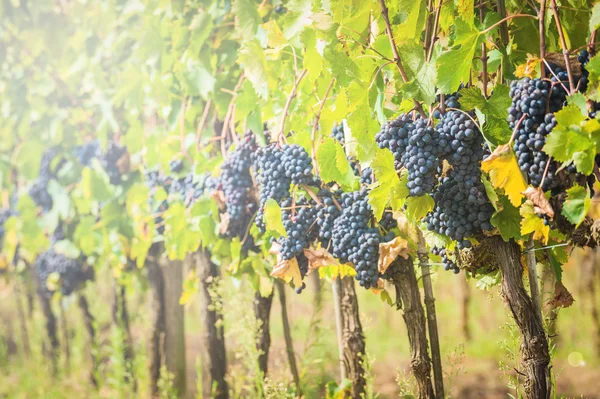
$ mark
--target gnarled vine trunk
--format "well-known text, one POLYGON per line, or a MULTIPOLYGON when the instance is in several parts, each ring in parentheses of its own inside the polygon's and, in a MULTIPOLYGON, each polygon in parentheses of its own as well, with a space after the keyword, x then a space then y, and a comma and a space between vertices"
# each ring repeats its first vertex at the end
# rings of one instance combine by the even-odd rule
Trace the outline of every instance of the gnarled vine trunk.
POLYGON ((221 399, 227 399, 229 394, 227 382, 225 378, 226 372, 226 356, 224 334, 221 316, 215 308, 214 303, 213 296, 211 296, 211 286, 215 279, 220 275, 217 266, 210 259, 210 253, 203 250, 199 250, 194 254, 196 265, 197 274, 200 281, 201 317, 204 325, 204 329, 202 339, 203 353, 208 355, 203 361, 203 380, 203 397, 221 399))
POLYGON ((341 358, 344 370, 344 376, 352 381, 351 392, 351 398, 356 399, 360 399, 365 393, 366 384, 364 362, 366 361, 365 340, 359 315, 358 303, 355 288, 354 278, 350 277, 345 277, 336 281, 337 295, 339 295, 339 300, 341 317, 341 337, 342 341, 341 350, 341 358))
POLYGON ((278 292, 280 301, 282 322, 284 331, 284 336, 288 361, 296 389, 296 396, 302 396, 299 375, 293 345, 289 320, 287 312, 287 308, 285 290, 285 286, 282 280, 277 279, 275 282, 278 292))
POLYGON ((162 277, 156 252, 148 257, 146 264, 149 285, 150 285, 148 305, 149 309, 149 325, 147 351, 150 390, 152 397, 158 397, 159 391, 158 386, 158 382, 160 378, 161 364, 161 348, 163 347, 164 335, 164 317, 163 296, 164 294, 162 277))
POLYGON ((113 290, 112 315, 113 324, 119 329, 123 340, 122 344, 124 345, 123 352, 124 360, 126 364, 128 374, 125 376, 125 380, 131 383, 134 391, 137 391, 137 383, 134 372, 133 366, 134 354, 133 341, 130 328, 129 315, 126 297, 126 288, 116 282, 113 290))
POLYGON ((51 299, 41 281, 37 280, 37 291, 41 309, 45 319, 45 323, 47 338, 48 339, 45 343, 45 348, 51 360, 53 374, 56 375, 58 371, 58 360, 60 349, 60 345, 57 328, 57 321, 52 309, 50 299, 51 299))
POLYGON ((184 307, 179 303, 183 289, 183 262, 178 260, 170 261, 164 255, 160 261, 160 265, 163 283, 163 298, 165 330, 164 353, 164 361, 167 371, 173 374, 173 388, 177 391, 180 396, 184 396, 186 391, 186 371, 185 338, 184 307))
POLYGON ((497 257, 502 276, 502 296, 509 307, 522 336, 521 350, 523 370, 525 377, 525 394, 528 399, 550 399, 551 391, 550 360, 547 337, 543 327, 543 322, 524 286, 523 279, 524 270, 520 260, 521 252, 517 243, 512 240, 508 242, 503 241, 501 237, 493 237, 494 242, 492 247, 497 257))
POLYGON ((426 330, 425 314, 422 303, 412 259, 405 259, 399 256, 394 262, 396 267, 399 272, 394 276, 394 284, 396 291, 396 307, 403 310, 403 317, 407 327, 409 342, 411 350, 411 370, 417 382, 417 397, 420 399, 426 399, 435 398, 434 393, 431 376, 431 362, 428 351, 427 328, 426 330))
POLYGON ((260 326, 260 330, 256 339, 256 346, 260 353, 258 361, 259 361, 259 368, 263 374, 263 378, 267 375, 268 369, 268 359, 271 342, 270 327, 270 317, 274 293, 274 291, 264 298, 258 290, 255 294, 254 303, 254 308, 255 316, 260 326))
POLYGON ((98 366, 97 357, 96 331, 94 318, 89 309, 89 305, 87 299, 83 293, 78 293, 78 305, 82 313, 84 325, 86 329, 88 336, 89 359, 91 364, 90 376, 90 380, 93 385, 97 387, 98 383, 96 376, 98 366))

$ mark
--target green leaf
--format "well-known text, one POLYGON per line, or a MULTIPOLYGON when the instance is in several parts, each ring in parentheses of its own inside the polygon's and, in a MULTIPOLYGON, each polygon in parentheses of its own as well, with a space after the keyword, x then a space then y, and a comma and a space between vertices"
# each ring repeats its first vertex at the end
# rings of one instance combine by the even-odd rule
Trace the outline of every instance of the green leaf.
POLYGON ((270 198, 265 204, 264 211, 266 228, 270 231, 276 232, 282 236, 287 237, 287 233, 283 225, 282 218, 282 211, 278 203, 274 199, 270 198))
POLYGON ((508 86, 500 84, 495 87, 491 97, 487 100, 483 96, 479 88, 475 87, 466 88, 460 91, 461 96, 459 101, 462 109, 467 110, 473 109, 478 110, 486 116, 483 121, 478 113, 479 122, 482 124, 483 134, 486 140, 494 146, 503 144, 509 141, 512 133, 507 122, 508 108, 511 104, 508 86))
POLYGON ((475 52, 479 45, 483 37, 476 28, 468 24, 460 19, 455 20, 456 31, 455 34, 456 39, 451 50, 445 52, 439 56, 436 63, 438 80, 438 86, 442 93, 449 94, 455 92, 459 88, 460 84, 469 80, 472 65, 475 52))
POLYGON ((80 256, 81 252, 80 251, 75 244, 68 240, 61 240, 54 243, 54 248, 56 252, 61 254, 67 257, 72 259, 76 259, 80 256))
POLYGON ((497 227, 504 241, 507 241, 512 238, 516 238, 520 236, 520 226, 521 216, 518 208, 512 205, 507 196, 501 196, 499 202, 500 210, 496 211, 491 218, 491 224, 496 227, 497 227))
POLYGON ((435 61, 429 62, 425 62, 423 49, 421 45, 415 42, 408 42, 400 47, 400 51, 405 69, 409 77, 410 81, 402 85, 400 89, 406 98, 413 98, 428 104, 435 102, 436 90, 435 84, 436 82, 436 76, 435 61))
POLYGON ((576 166, 583 168, 579 172, 589 171, 589 165, 588 154, 595 153, 596 147, 595 142, 590 138, 590 134, 585 131, 581 125, 585 126, 585 118, 577 106, 572 104, 565 107, 555 114, 557 122, 557 125, 547 137, 543 151, 560 162, 569 162, 577 160, 576 166), (582 152, 587 154, 574 155, 582 152))
POLYGON ((316 160, 319 167, 319 171, 322 179, 325 183, 336 182, 343 187, 353 187, 356 178, 353 173, 350 167, 344 151, 343 147, 331 138, 327 138, 318 146, 316 153, 316 160))
POLYGON ((561 214, 567 218, 570 222, 578 227, 585 218, 589 210, 591 202, 588 189, 577 184, 567 190, 567 198, 563 206, 561 214))
POLYGON ((236 26, 242 40, 253 39, 257 28, 261 20, 258 10, 258 4, 253 0, 234 0, 232 10, 236 18, 236 26))
POLYGON ((486 176, 482 174, 481 176, 481 180, 484 186, 487 195, 490 202, 497 212, 498 208, 497 204, 499 199, 497 194, 493 186, 486 176))
POLYGON ((252 83, 256 92, 261 98, 266 99, 268 95, 268 85, 267 67, 265 54, 263 49, 255 39, 244 44, 239 51, 238 61, 244 69, 245 75, 252 83))
POLYGON ((592 10, 589 23, 589 31, 590 33, 595 31, 596 30, 600 27, 600 3, 596 3, 593 7, 592 10))
POLYGON ((560 282, 562 281, 562 266, 568 262, 568 254, 565 247, 555 247, 549 249, 547 253, 548 253, 549 257, 550 265, 555 274, 557 281, 560 282))
POLYGON ((390 200, 392 192, 390 185, 384 184, 377 182, 373 188, 372 186, 368 193, 368 202, 372 209, 374 216, 376 220, 380 220, 390 200))
POLYGON ((301 39, 304 44, 305 48, 303 63, 304 68, 307 69, 308 73, 307 78, 313 81, 319 77, 323 66, 323 62, 321 54, 317 51, 316 30, 306 28, 301 36, 301 39))
POLYGON ((579 108, 580 111, 583 116, 587 116, 587 101, 583 93, 576 93, 572 95, 567 97, 567 101, 568 105, 573 105, 579 108))
POLYGON ((417 221, 424 217, 424 216, 434 208, 435 202, 430 195, 425 195, 418 197, 408 197, 405 202, 406 206, 406 215, 409 220, 413 221, 417 221))

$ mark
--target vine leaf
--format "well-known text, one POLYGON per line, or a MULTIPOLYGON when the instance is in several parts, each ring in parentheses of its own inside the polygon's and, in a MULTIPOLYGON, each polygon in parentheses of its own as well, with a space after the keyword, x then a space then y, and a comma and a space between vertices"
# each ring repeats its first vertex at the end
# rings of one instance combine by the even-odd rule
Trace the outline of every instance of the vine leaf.
POLYGON ((409 75, 410 81, 401 85, 400 90, 406 98, 412 98, 425 103, 430 104, 435 102, 436 90, 435 84, 436 80, 436 71, 434 62, 426 62, 424 58, 423 47, 415 42, 408 42, 400 47, 400 53, 402 54, 403 64, 409 75))
POLYGON ((436 63, 438 80, 438 86, 442 93, 452 93, 458 90, 461 83, 469 80, 473 58, 478 47, 484 37, 476 28, 461 19, 456 19, 455 24, 456 28, 453 49, 442 54, 438 58, 436 63))
POLYGON ((282 236, 287 237, 287 233, 284 227, 282 220, 281 209, 278 203, 273 199, 271 198, 266 201, 265 206, 264 212, 265 218, 265 225, 268 230, 276 232, 282 236))
POLYGON ((597 150, 596 143, 600 134, 600 126, 597 121, 592 120, 586 121, 586 116, 582 114, 580 108, 574 104, 570 104, 555 114, 557 125, 547 137, 543 151, 555 159, 560 162, 567 163, 573 162, 579 172, 588 175, 592 173, 594 165, 594 160, 597 150))
POLYGON ((426 195, 419 197, 410 197, 406 199, 406 215, 409 220, 415 221, 419 220, 425 216, 429 212, 434 208, 435 202, 430 195, 426 195))
POLYGON ((483 184, 488 198, 495 210, 498 210, 498 205, 497 207, 498 199, 498 195, 495 190, 491 183, 487 178, 486 176, 482 174, 481 176, 481 180, 483 184))
POLYGON ((590 208, 591 202, 588 189, 577 184, 567 190, 567 198, 563 206, 561 213, 572 223, 578 227, 585 218, 590 208))
POLYGON ((285 281, 286 283, 293 282, 295 288, 300 288, 302 285, 302 278, 297 260, 295 257, 290 260, 284 260, 278 255, 277 263, 271 272, 271 276, 279 278, 285 281))
POLYGON ((233 12, 236 16, 235 20, 236 28, 239 33, 242 40, 246 38, 253 38, 255 34, 260 21, 260 16, 258 10, 257 3, 252 0, 236 0, 233 4, 233 12))
POLYGON ((528 54, 527 59, 525 63, 520 65, 516 68, 514 73, 516 77, 521 78, 528 77, 533 79, 537 76, 539 69, 539 65, 541 61, 538 57, 528 54))
POLYGON ((523 196, 522 192, 526 190, 527 186, 517 162, 513 151, 509 143, 497 147, 491 155, 483 161, 481 167, 483 171, 489 173, 491 184, 496 188, 503 188, 513 206, 519 206, 522 200, 523 196))
POLYGON ((497 227, 504 241, 507 241, 512 238, 516 238, 520 236, 520 226, 521 216, 518 209, 514 206, 506 196, 501 196, 499 203, 499 210, 493 214, 490 221, 493 226, 497 227))
POLYGON ((561 307, 565 308, 569 307, 573 304, 574 300, 572 295, 566 288, 561 281, 556 281, 555 286, 554 297, 549 301, 549 305, 551 305, 554 307, 561 307))
POLYGON ((475 87, 467 88, 460 91, 460 99, 461 107, 468 110, 473 109, 480 111, 485 116, 483 119, 478 116, 479 121, 482 126, 482 133, 485 139, 495 147, 510 140, 511 135, 511 131, 507 122, 508 109, 511 104, 511 100, 509 94, 510 88, 505 85, 500 84, 494 87, 494 91, 489 99, 484 98, 479 88, 475 87))
POLYGON ((377 179, 377 183, 370 190, 368 196, 368 200, 373 210, 374 215, 377 220, 381 219, 386 206, 391 205, 394 210, 400 210, 404 204, 404 200, 408 195, 408 190, 406 186, 405 176, 401 179, 396 172, 394 168, 394 156, 390 151, 386 150, 378 149, 374 158, 370 166, 372 169, 377 179))
POLYGON ((339 261, 334 258, 325 248, 311 249, 313 248, 308 248, 304 250, 304 254, 307 258, 309 263, 309 273, 312 271, 321 267, 332 266, 338 266, 340 265, 339 261))
POLYGON ((352 277, 356 275, 355 269, 351 266, 347 264, 339 264, 336 266, 324 266, 317 269, 319 274, 319 278, 330 278, 328 279, 342 278, 348 276, 352 277))
POLYGON ((265 54, 263 49, 257 41, 253 40, 245 43, 238 52, 238 61, 244 68, 245 75, 253 85, 256 92, 261 98, 266 99, 268 96, 268 80, 266 59, 265 54))
POLYGON ((533 239, 542 241, 546 245, 548 242, 550 231, 550 227, 545 225, 542 218, 538 217, 531 201, 525 201, 520 208, 520 215, 522 216, 521 223, 521 229, 520 231, 521 235, 525 235, 533 233, 533 239))
POLYGON ((408 259, 410 251, 408 245, 408 241, 400 237, 395 237, 392 241, 385 243, 379 245, 379 258, 378 269, 380 273, 384 273, 392 262, 399 256, 403 257, 404 259, 408 259))
POLYGON ((596 3, 592 9, 592 10, 589 23, 589 27, 590 33, 595 31, 596 30, 600 27, 600 3, 596 3))
POLYGON ((343 147, 337 143, 333 138, 327 138, 318 146, 316 153, 316 160, 319 166, 319 170, 321 175, 321 179, 326 183, 335 182, 344 188, 352 188, 357 178, 354 175, 346 157, 343 147))
POLYGON ((542 214, 547 215, 551 218, 554 218, 554 211, 548 200, 543 192, 541 187, 536 188, 532 187, 528 187, 523 193, 527 199, 533 203, 535 214, 542 214))

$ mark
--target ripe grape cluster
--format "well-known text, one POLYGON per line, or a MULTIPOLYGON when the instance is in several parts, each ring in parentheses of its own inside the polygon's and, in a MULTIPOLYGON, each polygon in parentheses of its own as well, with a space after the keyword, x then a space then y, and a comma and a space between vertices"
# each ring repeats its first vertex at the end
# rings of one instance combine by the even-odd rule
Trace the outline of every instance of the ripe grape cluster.
MULTIPOLYGON (((69 295, 78 289, 85 281, 93 279, 94 275, 93 268, 86 267, 82 259, 71 259, 51 248, 47 251, 40 254, 35 263, 36 273, 42 287, 46 287, 46 282, 51 273, 57 273, 60 277, 60 287, 63 295, 69 295)), ((51 295, 50 291, 46 290, 46 294, 51 295)))
POLYGON ((38 178, 33 183, 29 190, 29 195, 36 204, 38 206, 45 212, 52 210, 53 202, 52 198, 48 190, 48 184, 51 179, 55 178, 57 172, 63 164, 63 160, 62 159, 57 162, 53 162, 59 155, 60 152, 58 148, 52 147, 44 152, 41 160, 38 178))
POLYGON ((311 242, 316 239, 318 232, 318 227, 316 225, 318 210, 313 201, 309 201, 304 198, 295 201, 291 198, 287 198, 281 204, 281 213, 283 223, 287 236, 278 238, 277 242, 280 246, 280 254, 283 260, 290 260, 298 255, 303 253, 304 249, 308 248, 311 242))
POLYGON ((117 186, 123 182, 123 175, 128 172, 128 166, 129 168, 127 157, 128 155, 126 147, 120 145, 114 141, 110 141, 101 161, 103 167, 109 177, 110 183, 117 186))
POLYGON ((432 192, 436 183, 435 173, 439 163, 438 154, 438 133, 431 127, 427 126, 428 122, 425 118, 418 117, 414 119, 408 115, 404 114, 397 118, 383 125, 382 129, 376 136, 376 140, 380 148, 387 148, 394 154, 396 171, 405 166, 408 173, 409 196, 422 196, 432 192))
POLYGON ((257 173, 257 179, 260 189, 260 206, 256 218, 256 223, 260 230, 264 232, 264 206, 268 199, 273 199, 280 204, 285 199, 290 197, 290 187, 292 183, 298 185, 312 185, 316 183, 315 178, 312 172, 312 161, 309 155, 303 148, 298 145, 282 145, 281 147, 276 144, 272 144, 258 150, 255 162, 255 170, 257 173))
POLYGON ((332 255, 343 263, 351 262, 355 267, 357 273, 356 278, 362 286, 368 289, 376 286, 379 275, 378 269, 380 234, 379 229, 371 227, 373 215, 367 200, 367 191, 364 187, 360 191, 342 194, 340 203, 342 210, 340 216, 335 220, 332 235, 332 255))
MULTIPOLYGON (((551 82, 545 80, 525 78, 511 83, 510 93, 512 104, 508 111, 509 113, 508 120, 512 129, 517 128, 513 148, 517 157, 520 168, 528 177, 530 183, 535 187, 539 187, 542 182, 543 173, 548 167, 547 176, 544 180, 542 189, 546 191, 555 187, 556 183, 554 176, 556 172, 556 164, 552 162, 548 166, 549 158, 542 150, 546 141, 546 137, 552 130, 556 124, 553 113, 561 108, 565 100, 564 90, 559 84, 553 86, 551 82)), ((560 71, 558 77, 563 76, 560 71)))
POLYGON ((90 166, 93 159, 101 159, 102 155, 102 149, 99 140, 95 139, 89 141, 82 145, 76 146, 73 151, 73 155, 77 158, 80 164, 84 166, 90 166))
POLYGON ((230 217, 227 234, 229 236, 243 235, 246 229, 248 218, 247 213, 253 214, 255 210, 255 205, 250 196, 250 191, 253 185, 252 177, 250 171, 254 161, 254 154, 258 148, 255 135, 249 130, 244 136, 241 143, 236 150, 230 153, 223 163, 219 179, 219 187, 223 192, 225 196, 225 200, 226 210, 230 217))
POLYGON ((343 145, 345 144, 345 136, 343 124, 339 124, 334 126, 331 132, 330 137, 334 138, 336 140, 343 145))
POLYGON ((441 257, 442 258, 442 262, 446 271, 451 271, 457 274, 461 271, 457 264, 450 259, 448 257, 446 248, 442 248, 434 247, 431 250, 432 253, 441 257))
POLYGON ((326 190, 321 190, 318 194, 318 198, 320 198, 321 203, 317 205, 317 222, 319 229, 319 240, 322 246, 327 249, 330 247, 335 220, 340 216, 341 212, 335 204, 341 196, 341 193, 332 193, 326 190))
MULTIPOLYGON (((492 228, 489 222, 494 210, 487 197, 481 178, 480 164, 484 153, 482 136, 469 114, 459 111, 450 111, 445 113, 436 128, 438 135, 439 156, 447 161, 452 168, 440 179, 440 183, 433 195, 435 202, 434 209, 423 219, 427 224, 428 229, 447 236, 455 240, 459 240, 492 228)), ((442 175, 440 167, 437 172, 442 175)))

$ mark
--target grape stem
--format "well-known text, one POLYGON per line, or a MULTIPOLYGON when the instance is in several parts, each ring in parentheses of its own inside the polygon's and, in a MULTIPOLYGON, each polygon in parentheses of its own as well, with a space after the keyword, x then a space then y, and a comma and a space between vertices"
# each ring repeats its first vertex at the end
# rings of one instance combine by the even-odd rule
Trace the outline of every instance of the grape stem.
MULTIPOLYGON (((539 31, 540 59, 545 61, 546 51, 545 28, 545 24, 546 6, 547 0, 541 0, 541 4, 539 12, 539 17, 538 21, 539 31)), ((545 68, 541 68, 541 78, 544 79, 546 78, 546 73, 545 68)))
MULTIPOLYGON (((315 147, 316 133, 317 127, 319 124, 320 118, 329 94, 336 80, 334 76, 331 81, 329 85, 321 102, 320 106, 316 115, 311 134, 311 142, 312 158, 316 160, 316 152, 315 147)), ((318 164, 315 165, 318 174, 318 164)))
POLYGON ((515 15, 508 16, 497 22, 486 29, 482 31, 478 32, 481 34, 486 34, 488 33, 503 23, 511 19, 519 17, 525 17, 529 18, 538 19, 538 17, 534 15, 526 14, 513 14, 515 15))
POLYGON ((201 139, 202 131, 204 128, 210 109, 212 105, 212 100, 208 100, 206 104, 205 105, 203 113, 199 124, 197 129, 196 138, 196 148, 200 150, 201 144, 201 139))
MULTIPOLYGON (((226 154, 225 141, 227 136, 228 130, 230 127, 230 121, 234 112, 235 104, 235 100, 237 96, 237 93, 241 86, 245 77, 243 72, 242 72, 238 81, 233 91, 229 106, 223 121, 223 125, 221 133, 221 151, 224 156, 226 154)), ((232 134, 233 137, 233 131, 232 134)))
MULTIPOLYGON (((385 0, 380 0, 381 10, 382 16, 384 20, 386 26, 386 30, 390 43, 394 57, 394 61, 399 71, 401 76, 404 83, 407 83, 409 80, 405 70, 404 69, 401 58, 397 49, 390 22, 388 14, 388 9, 385 3, 385 0)), ((413 98, 413 101, 417 110, 422 117, 426 117, 425 113, 422 106, 420 102, 413 98)))
POLYGON ((550 163, 551 161, 551 157, 549 157, 547 161, 543 175, 541 180, 540 187, 543 187, 544 182, 548 172, 550 163))
POLYGON ((553 85, 555 84, 559 84, 563 87, 566 92, 570 92, 569 91, 566 86, 565 86, 552 69, 548 63, 544 58, 543 61, 553 76, 557 79, 557 83, 553 83, 553 85))
POLYGON ((308 186, 303 184, 304 185, 300 185, 317 204, 321 205, 322 203, 318 197, 312 192, 308 186))
POLYGON ((434 23, 431 35, 427 57, 427 62, 430 62, 433 52, 437 37, 437 32, 439 24, 440 17, 441 11, 441 7, 443 2, 442 0, 438 0, 437 7, 436 7, 434 23))
POLYGON ((566 41, 559 15, 556 0, 551 0, 551 7, 553 11, 555 21, 559 35, 562 50, 566 65, 566 69, 568 74, 570 90, 569 94, 575 93, 575 87, 569 57, 569 52, 566 41))
MULTIPOLYGON (((487 67, 487 61, 488 59, 487 54, 487 50, 485 40, 481 45, 481 49, 482 55, 481 53, 482 71, 482 87, 483 95, 486 99, 487 97, 488 74, 487 67)), ((484 11, 485 6, 483 1, 480 1, 479 8, 480 20, 483 24, 485 17, 485 9, 484 11)))
POLYGON ((277 138, 277 141, 281 143, 284 139, 285 141, 284 134, 285 122, 287 117, 292 100, 296 97, 297 93, 297 89, 300 82, 307 73, 307 69, 304 69, 300 74, 295 80, 292 90, 287 98, 286 103, 283 110, 282 117, 277 138))

